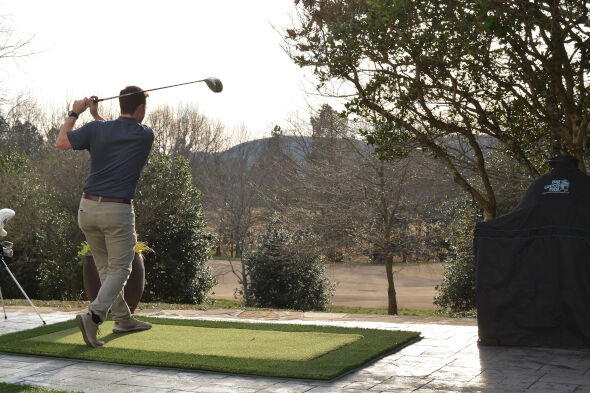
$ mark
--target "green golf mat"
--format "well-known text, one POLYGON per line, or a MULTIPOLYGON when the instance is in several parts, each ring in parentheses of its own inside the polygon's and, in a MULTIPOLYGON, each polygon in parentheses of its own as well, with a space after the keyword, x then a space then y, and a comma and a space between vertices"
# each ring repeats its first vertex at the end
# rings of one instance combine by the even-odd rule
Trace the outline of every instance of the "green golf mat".
POLYGON ((112 334, 113 322, 107 321, 101 325, 102 334, 98 338, 106 343, 103 347, 91 348, 86 346, 75 321, 69 321, 0 336, 0 351, 136 365, 176 368, 268 376, 313 379, 332 379, 373 359, 419 338, 419 333, 411 332, 322 326, 232 322, 153 318, 140 318, 154 324, 152 329, 136 333, 112 334))

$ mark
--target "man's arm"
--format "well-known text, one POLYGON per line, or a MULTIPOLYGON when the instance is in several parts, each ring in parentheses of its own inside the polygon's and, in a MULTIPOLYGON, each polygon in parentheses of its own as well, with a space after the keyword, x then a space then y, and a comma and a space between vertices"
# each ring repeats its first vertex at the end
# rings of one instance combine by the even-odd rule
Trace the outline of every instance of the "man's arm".
MULTIPOLYGON (((67 150, 71 149, 71 145, 69 140, 67 136, 67 132, 72 131, 76 122, 77 118, 73 116, 69 116, 64 123, 60 129, 56 142, 56 147, 62 150, 67 150)), ((86 110, 90 104, 88 97, 80 100, 76 100, 73 105, 72 110, 78 115, 82 114, 86 110)))
POLYGON ((97 120, 104 121, 104 120, 98 113, 98 101, 97 103, 98 97, 96 96, 91 96, 89 102, 89 109, 91 114, 95 120, 97 120))

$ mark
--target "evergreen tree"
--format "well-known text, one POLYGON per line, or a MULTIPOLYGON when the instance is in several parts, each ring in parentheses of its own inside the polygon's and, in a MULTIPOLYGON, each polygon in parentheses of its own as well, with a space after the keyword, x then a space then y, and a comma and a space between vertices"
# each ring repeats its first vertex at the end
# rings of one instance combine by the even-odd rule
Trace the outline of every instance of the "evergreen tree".
POLYGON ((244 294, 247 304, 262 307, 271 307, 302 310, 323 309, 329 304, 334 288, 325 276, 325 268, 318 250, 313 245, 313 237, 310 232, 302 231, 290 231, 277 214, 271 218, 267 226, 267 230, 260 239, 260 246, 257 250, 246 253, 243 259, 249 280, 244 294))
POLYGON ((200 303, 206 300, 206 295, 217 282, 206 265, 212 246, 211 235, 205 231, 205 221, 200 199, 201 195, 197 188, 192 184, 190 167, 186 159, 179 157, 172 158, 154 151, 150 156, 139 183, 135 204, 136 220, 136 229, 140 240, 146 241, 156 252, 145 256, 146 285, 143 301, 161 301, 181 303, 200 303))

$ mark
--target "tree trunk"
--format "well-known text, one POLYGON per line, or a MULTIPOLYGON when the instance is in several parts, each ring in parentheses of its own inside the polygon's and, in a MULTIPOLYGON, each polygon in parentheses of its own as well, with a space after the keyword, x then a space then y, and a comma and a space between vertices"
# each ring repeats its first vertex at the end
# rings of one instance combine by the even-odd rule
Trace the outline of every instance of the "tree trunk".
POLYGON ((237 258, 241 258, 242 256, 242 249, 239 243, 237 241, 236 245, 236 249, 235 256, 237 258))
POLYGON ((493 209, 485 209, 484 207, 484 221, 486 222, 492 220, 496 218, 496 212, 495 208, 493 209))
POLYGON ((398 315, 398 309, 396 297, 396 294, 393 277, 393 256, 391 253, 387 253, 386 260, 386 272, 388 283, 388 315, 398 315))
POLYGON ((244 303, 247 306, 251 305, 250 293, 249 290, 249 284, 245 266, 243 260, 241 262, 242 271, 241 272, 242 276, 241 281, 243 293, 243 297, 244 303))

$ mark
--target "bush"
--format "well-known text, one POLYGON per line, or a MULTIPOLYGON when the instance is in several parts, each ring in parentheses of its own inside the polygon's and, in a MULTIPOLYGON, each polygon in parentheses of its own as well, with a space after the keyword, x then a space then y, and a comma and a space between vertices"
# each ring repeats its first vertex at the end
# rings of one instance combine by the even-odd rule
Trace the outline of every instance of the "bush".
POLYGON ((176 303, 200 303, 206 300, 206 295, 216 283, 206 263, 213 245, 211 235, 204 231, 205 221, 200 199, 200 193, 191 181, 191 171, 187 161, 181 157, 171 158, 153 151, 144 170, 138 186, 137 197, 135 202, 136 220, 136 230, 139 235, 155 252, 144 256, 146 279, 146 286, 142 301, 162 301, 176 303))
POLYGON ((312 244, 313 237, 309 232, 301 231, 289 231, 279 217, 274 215, 268 223, 266 232, 260 239, 260 246, 257 250, 245 253, 243 259, 248 279, 245 296, 246 304, 252 306, 302 310, 323 309, 329 304, 334 288, 325 276, 325 268, 319 251, 312 244))
MULTIPOLYGON (((30 298, 65 300, 79 300, 83 295, 83 288, 81 268, 77 262, 77 246, 83 237, 77 226, 76 213, 64 197, 64 193, 75 176, 68 176, 68 183, 55 181, 52 177, 46 176, 60 159, 68 168, 72 163, 73 154, 59 157, 52 153, 43 152, 27 156, 8 150, 0 153, 0 180, 2 184, 3 206, 15 210, 16 216, 7 224, 8 239, 14 243, 14 257, 6 260, 7 264, 30 298)), ((0 279, 3 295, 8 298, 19 298, 23 296, 7 273, 1 273, 0 279)), ((82 182, 74 186, 81 189, 82 182)))
POLYGON ((450 247, 448 256, 444 263, 444 271, 442 283, 434 288, 440 293, 435 297, 434 304, 443 309, 447 309, 456 313, 473 310, 476 306, 475 273, 475 259, 473 251, 473 233, 476 223, 482 220, 482 211, 471 201, 462 201, 452 211, 452 218, 446 239, 450 247))

